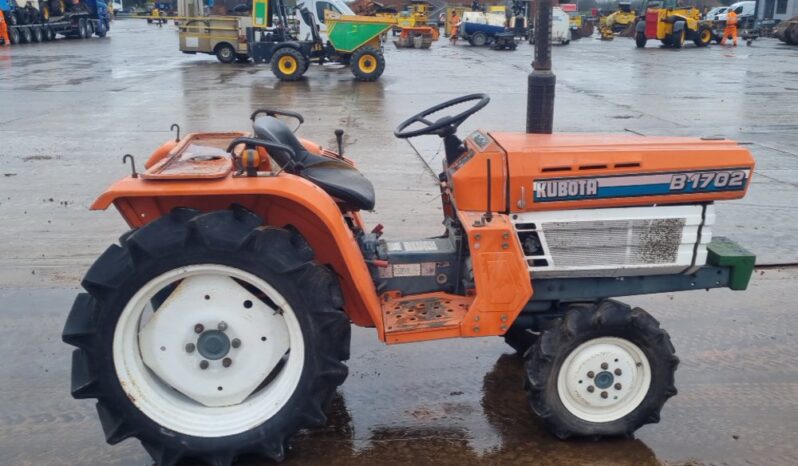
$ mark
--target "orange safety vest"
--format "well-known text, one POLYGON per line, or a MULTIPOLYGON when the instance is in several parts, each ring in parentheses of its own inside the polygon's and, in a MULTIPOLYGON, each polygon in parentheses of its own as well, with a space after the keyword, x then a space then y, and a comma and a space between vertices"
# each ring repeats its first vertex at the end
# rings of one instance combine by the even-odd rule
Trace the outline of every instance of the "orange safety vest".
POLYGON ((455 17, 451 17, 450 24, 450 35, 456 35, 458 31, 458 23, 460 23, 460 17, 458 16, 453 16, 455 17))
POLYGON ((737 25, 737 15, 734 11, 730 11, 727 16, 727 27, 736 27, 737 25))

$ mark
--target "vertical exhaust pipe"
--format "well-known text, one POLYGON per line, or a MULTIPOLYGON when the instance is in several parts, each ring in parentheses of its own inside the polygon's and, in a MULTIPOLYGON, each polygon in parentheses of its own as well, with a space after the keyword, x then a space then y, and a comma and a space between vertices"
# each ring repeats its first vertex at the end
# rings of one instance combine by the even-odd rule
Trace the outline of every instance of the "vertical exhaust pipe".
POLYGON ((552 0, 537 0, 537 12, 534 31, 535 37, 535 57, 532 64, 533 70, 528 77, 527 114, 526 133, 552 134, 555 91, 556 78, 551 69, 551 33, 552 11, 552 0))

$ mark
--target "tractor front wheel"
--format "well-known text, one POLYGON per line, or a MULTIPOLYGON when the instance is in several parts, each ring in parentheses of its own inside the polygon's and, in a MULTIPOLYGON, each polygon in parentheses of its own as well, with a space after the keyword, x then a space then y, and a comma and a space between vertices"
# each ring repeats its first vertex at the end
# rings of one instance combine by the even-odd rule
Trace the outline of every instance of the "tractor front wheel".
POLYGON ((274 54, 271 61, 273 74, 279 79, 283 81, 295 81, 300 80, 307 69, 307 59, 296 49, 286 47, 277 50, 274 54))
POLYGON ((379 78, 384 71, 385 65, 385 59, 381 52, 371 46, 366 46, 355 51, 350 60, 352 73, 358 81, 374 81, 379 78))
POLYGON ((96 408, 108 443, 115 444, 129 437, 137 437, 158 465, 179 463, 184 459, 197 459, 204 463, 229 466, 240 454, 259 454, 277 461, 284 459, 286 440, 300 429, 325 425, 324 409, 348 372, 342 361, 349 358, 350 325, 342 309, 343 299, 335 277, 330 270, 313 261, 313 251, 299 234, 284 229, 264 227, 260 217, 242 208, 205 213, 182 208, 120 238, 120 244, 110 246, 88 271, 82 283, 87 292, 77 295, 61 336, 66 343, 77 347, 72 356, 72 395, 76 398, 97 398, 96 408))
POLYGON ((562 439, 574 436, 593 437, 629 435, 645 424, 658 422, 661 410, 667 399, 676 394, 674 383, 674 373, 679 362, 668 335, 654 318, 644 311, 612 300, 606 300, 596 304, 573 305, 558 324, 545 331, 535 345, 525 355, 525 385, 531 407, 551 432, 562 439))

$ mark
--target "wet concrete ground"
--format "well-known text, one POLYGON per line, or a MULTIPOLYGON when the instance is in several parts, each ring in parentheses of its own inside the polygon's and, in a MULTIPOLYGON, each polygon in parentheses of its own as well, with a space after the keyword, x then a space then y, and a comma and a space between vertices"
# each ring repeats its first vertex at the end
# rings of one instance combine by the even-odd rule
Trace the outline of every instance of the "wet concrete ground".
MULTIPOLYGON (((422 236, 439 232, 440 211, 434 179, 426 164, 439 168, 442 148, 436 138, 413 140, 421 155, 391 135, 392 128, 406 117, 437 102, 471 92, 489 92, 493 102, 463 125, 463 132, 478 127, 523 131, 526 76, 532 48, 523 43, 516 52, 496 52, 438 43, 429 51, 397 51, 388 45, 386 73, 378 83, 354 83, 348 70, 314 69, 300 83, 279 83, 264 66, 218 64, 213 57, 180 55, 174 30, 119 20, 108 38, 0 48, 0 355, 0 465, 148 464, 148 457, 134 440, 112 448, 105 445, 92 403, 69 398, 68 348, 60 342, 60 330, 80 279, 89 265, 125 228, 115 212, 88 212, 87 207, 104 187, 127 172, 120 155, 132 152, 140 162, 169 135, 169 124, 177 122, 187 131, 247 129, 249 111, 260 106, 285 107, 306 115, 302 136, 332 145, 334 128, 346 129, 346 151, 377 186, 378 208, 365 219, 385 224, 388 236, 422 236)), ((636 439, 595 442, 559 442, 543 431, 524 403, 519 360, 499 338, 438 342, 392 347, 381 346, 370 330, 355 329, 350 374, 337 399, 327 429, 298 436, 287 464, 584 464, 655 464, 659 463, 798 464, 798 365, 795 269, 763 269, 748 292, 693 292, 629 300, 648 309, 670 332, 682 362, 676 377, 680 394, 667 404, 660 424, 641 428, 636 439)), ((716 234, 733 237, 757 252, 762 263, 798 262, 798 241, 795 237, 798 160, 798 51, 773 40, 759 40, 752 47, 669 50, 652 47, 637 51, 629 39, 583 40, 553 50, 558 91, 555 125, 557 131, 602 131, 730 137, 746 142, 757 158, 757 171, 747 199, 719 205, 716 234)))

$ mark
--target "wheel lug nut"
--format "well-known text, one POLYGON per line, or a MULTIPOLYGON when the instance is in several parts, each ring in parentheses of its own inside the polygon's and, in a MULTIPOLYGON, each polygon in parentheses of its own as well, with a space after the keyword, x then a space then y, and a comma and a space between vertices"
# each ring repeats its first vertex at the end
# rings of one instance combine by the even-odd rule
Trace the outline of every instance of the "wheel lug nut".
POLYGON ((590 393, 593 393, 595 390, 594 385, 593 387, 592 385, 587 387, 587 391, 590 393))
POLYGON ((192 353, 195 349, 195 345, 192 343, 187 343, 185 346, 185 351, 188 353, 192 353))
POLYGON ((601 369, 605 370, 608 369, 608 364, 605 362, 601 364, 601 369))
POLYGON ((616 383, 614 386, 614 387, 616 390, 620 390, 622 389, 622 385, 620 383, 616 383))
POLYGON ((606 391, 602 391, 600 395, 601 397, 601 398, 605 399, 608 398, 608 393, 606 391))
POLYGON ((241 346, 241 342, 240 339, 236 338, 234 338, 231 342, 231 344, 233 348, 237 348, 241 346))
POLYGON ((223 367, 227 368, 228 367, 232 364, 232 359, 228 358, 224 358, 222 362, 223 367))
POLYGON ((620 368, 616 368, 614 371, 614 374, 617 376, 621 376, 622 374, 622 372, 620 368))
POLYGON ((200 368, 204 370, 208 368, 209 366, 209 362, 206 360, 202 360, 200 363, 200 368))
POLYGON ((595 375, 593 371, 589 371, 587 374, 587 377, 593 379, 595 375))
POLYGON ((220 322, 219 323, 217 327, 219 329, 217 330, 224 331, 227 329, 227 325, 224 321, 222 321, 220 322))
POLYGON ((195 325, 194 328, 195 333, 199 334, 203 332, 204 330, 204 326, 201 324, 199 323, 195 325))

